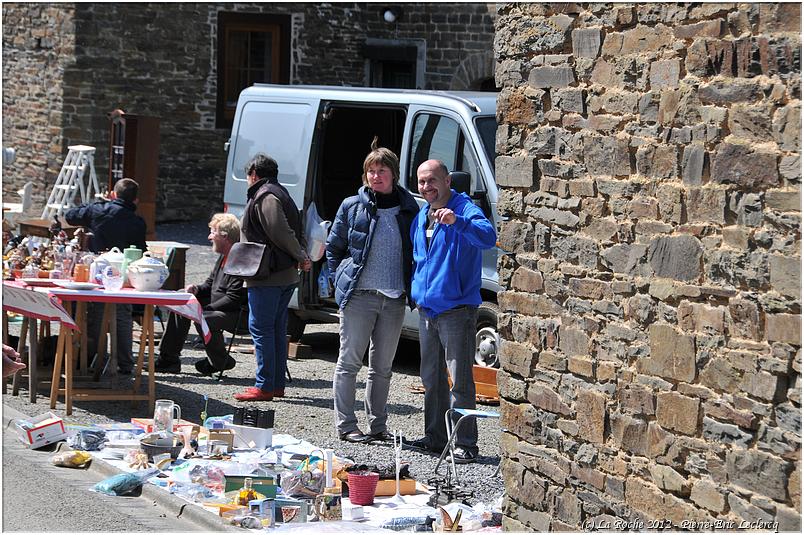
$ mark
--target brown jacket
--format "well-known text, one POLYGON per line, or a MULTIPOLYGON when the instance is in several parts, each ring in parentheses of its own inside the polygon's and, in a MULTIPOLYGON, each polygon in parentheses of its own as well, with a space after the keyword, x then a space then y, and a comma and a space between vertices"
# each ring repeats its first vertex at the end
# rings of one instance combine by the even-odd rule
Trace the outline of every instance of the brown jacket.
MULTIPOLYGON (((302 262, 306 257, 304 237, 295 235, 286 218, 279 199, 272 194, 268 194, 260 201, 259 219, 263 229, 273 244, 295 257, 298 262, 302 262)), ((287 269, 270 274, 268 277, 257 280, 246 280, 245 287, 274 286, 285 286, 299 283, 298 269, 295 265, 287 269)), ((248 241, 244 234, 241 229, 241 241, 248 241)))

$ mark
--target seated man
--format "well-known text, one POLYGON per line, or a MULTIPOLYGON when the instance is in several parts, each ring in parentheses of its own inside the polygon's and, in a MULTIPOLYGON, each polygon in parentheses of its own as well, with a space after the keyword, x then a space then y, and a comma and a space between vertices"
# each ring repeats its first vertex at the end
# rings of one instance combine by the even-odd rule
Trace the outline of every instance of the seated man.
MULTIPOLYGON (((138 183, 130 178, 122 178, 116 182, 110 196, 111 200, 107 201, 87 203, 71 209, 64 214, 68 224, 86 227, 92 232, 92 239, 89 245, 90 250, 95 253, 100 253, 116 247, 121 251, 130 246, 135 246, 143 251, 146 251, 146 222, 136 212, 138 200, 138 183)), ((118 362, 118 372, 125 375, 130 374, 134 364, 132 353, 132 305, 128 304, 116 305, 117 354, 118 362)), ((104 306, 98 303, 90 303, 87 310, 87 329, 90 357, 94 354, 100 330, 104 306)))
MULTIPOLYGON (((209 224, 210 232, 208 238, 212 243, 212 250, 220 255, 210 275, 202 286, 189 285, 184 290, 195 295, 203 307, 203 314, 211 333, 210 341, 205 346, 207 357, 196 362, 195 367, 203 376, 234 368, 236 361, 227 354, 223 333, 224 329, 230 331, 235 330, 239 313, 241 325, 246 327, 248 319, 247 295, 242 279, 225 274, 223 270, 230 248, 240 239, 240 227, 238 219, 232 214, 219 213, 214 215, 209 224)), ((190 328, 190 320, 172 313, 167 322, 167 327, 160 344, 160 355, 155 364, 155 370, 159 372, 178 373, 181 369, 180 356, 182 348, 190 328)), ((196 324, 197 332, 201 334, 200 325, 196 324)))

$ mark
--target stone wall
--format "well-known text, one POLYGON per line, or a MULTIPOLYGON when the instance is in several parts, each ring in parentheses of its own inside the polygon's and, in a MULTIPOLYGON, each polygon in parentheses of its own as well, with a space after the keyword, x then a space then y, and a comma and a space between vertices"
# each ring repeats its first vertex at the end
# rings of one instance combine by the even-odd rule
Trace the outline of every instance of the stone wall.
POLYGON ((126 4, 122 3, 39 4, 4 4, 3 125, 4 143, 18 147, 18 162, 4 172, 3 191, 6 195, 20 187, 27 177, 38 176, 35 199, 39 210, 55 179, 69 144, 89 144, 99 148, 95 162, 100 182, 108 180, 108 112, 118 107, 129 113, 161 116, 161 141, 157 214, 158 221, 204 218, 221 209, 226 158, 223 148, 231 129, 216 127, 215 112, 217 89, 217 23, 219 11, 291 16, 291 54, 290 79, 293 84, 365 85, 365 62, 361 51, 366 38, 417 40, 425 42, 425 89, 466 89, 477 80, 494 76, 492 47, 495 12, 488 4, 402 4, 402 15, 395 25, 382 21, 385 5, 352 3, 235 3, 126 4), (74 50, 61 42, 75 43, 74 50), (6 21, 20 21, 13 27, 6 21))
POLYGON ((497 85, 503 88, 498 101, 497 180, 501 187, 499 240, 510 254, 500 258, 502 363, 499 379, 502 414, 503 473, 507 491, 504 526, 507 530, 645 529, 670 527, 700 531, 748 527, 798 532, 801 527, 801 174, 800 159, 801 65, 800 6, 796 4, 664 4, 507 4, 499 6, 495 42, 497 85))
POLYGON ((9 202, 21 202, 16 193, 27 181, 33 181, 33 196, 40 201, 37 208, 39 212, 61 167, 64 142, 62 130, 63 118, 63 77, 72 60, 75 45, 74 24, 74 8, 70 5, 29 4, 25 6, 3 4, 3 100, 2 104, 3 146, 16 148, 16 158, 14 166, 3 170, 3 199, 9 202))

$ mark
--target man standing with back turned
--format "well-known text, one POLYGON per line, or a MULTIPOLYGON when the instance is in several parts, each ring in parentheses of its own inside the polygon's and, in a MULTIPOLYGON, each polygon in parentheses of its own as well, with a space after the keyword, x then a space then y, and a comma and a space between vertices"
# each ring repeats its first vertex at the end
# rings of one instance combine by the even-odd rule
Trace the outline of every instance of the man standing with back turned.
MULTIPOLYGON (((411 228, 413 247, 414 271, 411 294, 419 309, 419 334, 421 358, 420 374, 425 390, 425 437, 406 443, 409 448, 440 453, 447 441, 444 415, 450 407, 475 409, 475 387, 472 372, 475 348, 475 329, 478 305, 482 302, 480 293, 482 260, 481 250, 493 247, 496 242, 496 233, 492 224, 466 194, 450 189, 451 181, 446 165, 438 160, 426 160, 417 169, 418 191, 428 203, 421 209, 411 228), (447 368, 453 383, 451 390, 448 385, 447 368)), ((457 463, 475 462, 478 453, 476 420, 471 419, 462 425, 457 437, 454 458, 457 463)))

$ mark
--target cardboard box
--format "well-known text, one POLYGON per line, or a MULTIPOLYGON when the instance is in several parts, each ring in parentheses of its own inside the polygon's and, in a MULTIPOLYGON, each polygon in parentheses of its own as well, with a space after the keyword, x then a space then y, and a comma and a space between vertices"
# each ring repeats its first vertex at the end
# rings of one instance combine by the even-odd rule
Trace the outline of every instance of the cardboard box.
POLYGON ((26 421, 29 425, 23 426, 19 420, 15 421, 15 429, 21 441, 32 449, 39 448, 66 439, 67 435, 65 431, 63 420, 49 411, 26 421))
MULTIPOLYGON (((153 431, 153 418, 132 418, 131 423, 145 430, 146 433, 149 433, 153 431)), ((173 428, 174 433, 178 431, 179 427, 190 426, 197 426, 199 425, 182 419, 174 422, 173 428)))
POLYGON ((211 444, 215 441, 217 441, 225 443, 227 447, 226 452, 231 453, 234 446, 234 432, 230 429, 210 429, 208 438, 207 439, 207 445, 209 450, 211 444))
MULTIPOLYGON (((379 479, 374 496, 394 496, 396 493, 396 479, 379 479)), ((400 495, 416 495, 416 479, 400 479, 400 495)))
POLYGON ((263 449, 272 445, 272 440, 273 428, 262 429, 261 428, 237 425, 227 422, 225 423, 226 429, 232 429, 235 434, 234 443, 234 447, 240 449, 263 449))

